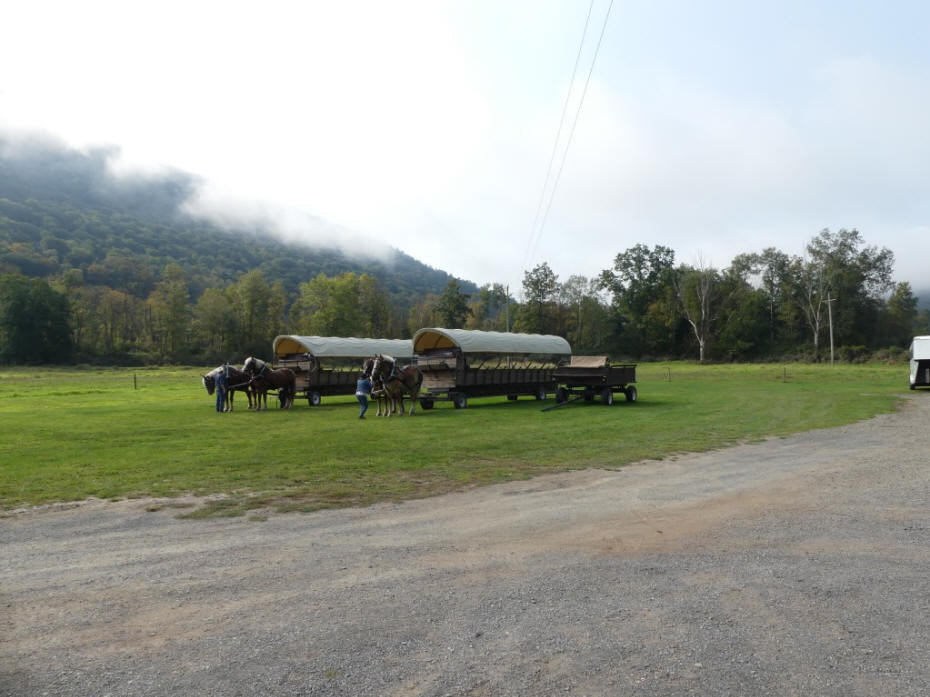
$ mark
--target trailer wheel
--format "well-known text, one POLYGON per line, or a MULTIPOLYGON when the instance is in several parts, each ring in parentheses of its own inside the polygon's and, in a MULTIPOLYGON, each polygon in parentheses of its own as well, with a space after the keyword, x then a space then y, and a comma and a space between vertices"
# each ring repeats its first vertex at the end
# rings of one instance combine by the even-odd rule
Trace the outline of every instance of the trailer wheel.
POLYGON ((537 401, 543 401, 547 399, 547 392, 545 386, 539 385, 535 397, 537 401))
POLYGON ((420 401, 421 408, 424 410, 429 410, 433 409, 434 405, 434 400, 431 398, 421 398, 420 401))
POLYGON ((308 402, 309 406, 319 406, 321 403, 321 394, 317 391, 312 391, 308 393, 308 402))
POLYGON ((465 394, 459 393, 455 393, 452 397, 454 408, 459 409, 465 409, 467 406, 467 398, 465 394))
POLYGON ((583 394, 583 399, 588 402, 593 401, 595 395, 593 388, 589 387, 585 387, 583 394))
POLYGON ((508 393, 507 398, 509 401, 515 401, 518 399, 518 395, 514 394, 509 394, 508 393))
POLYGON ((609 406, 613 404, 613 392, 611 387, 607 386, 602 389, 601 394, 601 400, 603 404, 609 406))
POLYGON ((624 390, 627 402, 634 403, 637 401, 638 394, 635 386, 630 385, 624 390))
POLYGON ((563 387, 559 387, 556 391, 555 398, 557 403, 563 403, 567 401, 569 393, 567 389, 563 387))

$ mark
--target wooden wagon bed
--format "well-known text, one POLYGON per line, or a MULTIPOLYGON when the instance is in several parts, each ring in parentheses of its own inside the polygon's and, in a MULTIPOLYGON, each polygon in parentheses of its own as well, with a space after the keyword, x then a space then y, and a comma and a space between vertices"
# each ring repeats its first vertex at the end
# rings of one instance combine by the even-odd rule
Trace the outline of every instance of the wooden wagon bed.
POLYGON ((636 364, 612 364, 608 356, 572 356, 570 360, 562 363, 554 372, 554 379, 559 386, 556 390, 556 400, 559 404, 567 402, 572 394, 579 394, 578 398, 590 401, 598 396, 604 404, 613 404, 614 393, 623 393, 629 402, 635 402, 637 398, 637 389, 631 384, 636 381, 636 364))
POLYGON ((554 371, 559 360, 570 355, 570 346, 562 337, 434 328, 418 330, 413 340, 418 367, 423 375, 421 407, 429 410, 436 401, 452 401, 455 408, 465 408, 470 397, 505 396, 512 401, 523 395, 542 400, 555 389, 554 371))

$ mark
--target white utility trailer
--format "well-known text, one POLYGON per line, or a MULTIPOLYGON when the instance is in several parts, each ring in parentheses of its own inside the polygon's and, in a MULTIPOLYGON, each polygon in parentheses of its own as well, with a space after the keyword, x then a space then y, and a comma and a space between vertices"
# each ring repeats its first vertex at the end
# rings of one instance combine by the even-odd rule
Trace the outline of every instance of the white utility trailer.
POLYGON ((925 387, 930 386, 930 336, 917 336, 913 338, 910 348, 910 366, 909 383, 912 390, 918 387, 925 387))

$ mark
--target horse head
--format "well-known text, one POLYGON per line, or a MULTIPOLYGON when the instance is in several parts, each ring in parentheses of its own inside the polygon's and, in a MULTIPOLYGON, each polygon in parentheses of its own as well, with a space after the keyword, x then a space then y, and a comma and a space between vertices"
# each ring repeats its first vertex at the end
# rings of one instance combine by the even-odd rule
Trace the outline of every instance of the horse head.
POLYGON ((250 356, 245 361, 242 368, 243 372, 253 376, 261 369, 258 364, 258 360, 254 357, 250 356))
POLYGON ((212 374, 202 375, 202 382, 208 394, 209 395, 213 395, 215 388, 215 378, 212 374))

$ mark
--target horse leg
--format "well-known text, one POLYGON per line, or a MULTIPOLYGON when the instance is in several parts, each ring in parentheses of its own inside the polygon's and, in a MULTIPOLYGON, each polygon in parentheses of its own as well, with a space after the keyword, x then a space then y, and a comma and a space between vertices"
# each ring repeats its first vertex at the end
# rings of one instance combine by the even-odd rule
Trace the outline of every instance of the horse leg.
POLYGON ((233 404, 234 390, 230 389, 227 393, 225 411, 229 412, 233 412, 233 404))

